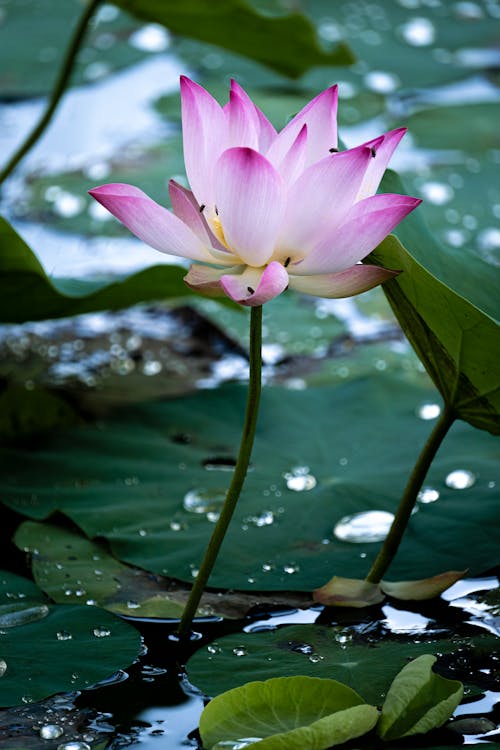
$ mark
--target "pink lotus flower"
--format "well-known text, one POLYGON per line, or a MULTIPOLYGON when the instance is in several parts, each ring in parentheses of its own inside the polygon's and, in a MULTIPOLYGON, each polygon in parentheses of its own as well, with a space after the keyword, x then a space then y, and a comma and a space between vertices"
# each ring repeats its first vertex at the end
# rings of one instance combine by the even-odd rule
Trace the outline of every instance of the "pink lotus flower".
POLYGON ((173 213, 156 203, 134 185, 110 184, 92 189, 90 193, 139 238, 157 250, 194 261, 184 281, 192 288, 207 295, 225 294, 242 305, 261 305, 277 296, 289 287, 316 296, 329 298, 351 296, 367 290, 397 274, 393 271, 359 263, 381 242, 402 219, 420 203, 418 199, 398 194, 375 194, 392 153, 406 131, 400 127, 358 147, 343 151, 337 151, 337 87, 330 87, 315 98, 278 133, 237 82, 232 81, 229 101, 223 108, 203 88, 184 76, 181 80, 183 138, 186 171, 191 191, 171 179, 169 189, 173 213))

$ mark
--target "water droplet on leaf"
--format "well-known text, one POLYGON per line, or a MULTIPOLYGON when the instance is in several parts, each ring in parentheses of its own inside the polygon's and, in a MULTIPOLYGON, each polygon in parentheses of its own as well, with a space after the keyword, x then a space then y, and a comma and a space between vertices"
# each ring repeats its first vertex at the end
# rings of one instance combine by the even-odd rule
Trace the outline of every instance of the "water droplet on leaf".
POLYGON ((63 735, 64 731, 63 728, 55 724, 48 724, 41 727, 39 731, 39 734, 42 739, 46 739, 48 740, 52 739, 56 739, 63 735))
POLYGON ((384 511, 366 511, 343 517, 335 526, 333 532, 335 537, 340 540, 355 543, 369 543, 383 541, 387 535, 394 518, 394 514, 384 511))
POLYGON ((189 512, 199 514, 206 514, 210 512, 218 512, 223 506, 226 494, 226 490, 208 489, 202 489, 193 489, 186 493, 183 502, 184 509, 189 512))
POLYGON ((99 627, 98 628, 94 628, 92 632, 95 637, 100 638, 107 637, 111 635, 111 631, 107 628, 99 627))
POLYGON ((471 487, 475 484, 476 478, 474 474, 468 470, 456 470, 448 474, 445 480, 445 483, 449 488, 459 490, 467 489, 471 487))
POLYGON ((440 495, 439 491, 431 487, 425 487, 420 490, 417 496, 417 501, 423 504, 427 504, 432 503, 438 500, 440 495))
POLYGON ((71 640, 73 636, 72 635, 71 633, 65 630, 61 630, 56 633, 56 639, 60 641, 64 641, 71 640))
POLYGON ((309 472, 309 466, 304 465, 294 467, 283 475, 286 481, 287 488, 296 492, 312 490, 316 486, 317 482, 316 478, 311 474, 309 472))

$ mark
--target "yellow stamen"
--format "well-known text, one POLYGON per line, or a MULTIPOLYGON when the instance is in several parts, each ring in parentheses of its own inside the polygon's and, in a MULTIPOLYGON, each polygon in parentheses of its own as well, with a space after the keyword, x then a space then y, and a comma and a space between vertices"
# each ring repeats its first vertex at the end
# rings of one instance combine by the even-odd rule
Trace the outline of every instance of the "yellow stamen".
POLYGON ((218 240, 228 249, 230 249, 225 239, 224 233, 221 221, 217 216, 210 219, 211 228, 218 240))

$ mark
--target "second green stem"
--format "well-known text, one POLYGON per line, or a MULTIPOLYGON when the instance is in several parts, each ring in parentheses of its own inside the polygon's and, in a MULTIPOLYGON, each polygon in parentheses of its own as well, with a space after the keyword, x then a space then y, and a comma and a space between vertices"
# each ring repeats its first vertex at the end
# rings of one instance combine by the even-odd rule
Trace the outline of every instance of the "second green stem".
POLYGON ((412 471, 396 513, 388 535, 365 580, 371 583, 377 584, 381 581, 397 552, 421 488, 431 464, 443 440, 455 419, 455 415, 451 409, 445 407, 428 439, 412 471))
POLYGON ((249 361, 249 378, 247 404, 239 452, 232 479, 225 501, 218 520, 213 532, 182 616, 178 632, 179 638, 183 639, 188 635, 203 593, 213 568, 241 492, 250 461, 256 427, 261 390, 262 348, 262 306, 251 307, 250 328, 249 361))
POLYGON ((79 20, 65 56, 45 110, 37 123, 4 167, 0 172, 0 184, 2 184, 41 136, 50 122, 59 102, 67 87, 84 37, 90 20, 102 0, 89 0, 79 20))

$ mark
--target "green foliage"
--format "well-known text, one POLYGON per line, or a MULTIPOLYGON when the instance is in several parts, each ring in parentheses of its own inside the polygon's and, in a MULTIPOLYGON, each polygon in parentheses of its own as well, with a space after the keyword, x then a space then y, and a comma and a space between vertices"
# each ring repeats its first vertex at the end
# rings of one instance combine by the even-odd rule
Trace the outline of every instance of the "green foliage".
POLYGON ((291 77, 297 77, 314 65, 344 65, 354 62, 354 57, 346 45, 341 43, 332 52, 327 52, 319 47, 314 27, 304 16, 298 13, 282 16, 273 17, 256 12, 246 0, 220 0, 216 3, 208 3, 204 0, 186 0, 181 4, 173 0, 117 0, 117 5, 145 20, 162 23, 173 32, 211 43, 249 57, 291 77))
MULTIPOLYGON (((370 510, 394 511, 409 471, 429 430, 429 423, 415 416, 420 404, 435 400, 434 390, 413 387, 381 373, 378 378, 361 378, 335 386, 296 391, 277 387, 264 389, 252 467, 210 583, 215 587, 254 590, 310 590, 325 583, 325 572, 363 578, 379 544, 342 542, 332 535, 333 526, 345 515, 370 510), (305 465, 317 486, 298 492, 288 487, 290 472, 305 465)), ((32 449, 4 449, 0 455, 3 503, 36 520, 58 511, 70 518, 91 539, 99 535, 107 540, 114 556, 135 566, 190 582, 214 527, 206 515, 217 511, 229 480, 244 411, 245 387, 233 385, 162 403, 126 408, 96 427, 87 426, 52 435, 32 449), (182 505, 187 492, 199 491, 209 502, 203 513, 188 512, 182 505)), ((498 505, 493 487, 499 481, 496 443, 491 436, 458 423, 451 430, 426 480, 440 493, 439 501, 421 506, 411 520, 410 530, 391 569, 392 580, 404 580, 468 566, 477 573, 499 562, 494 529, 498 522, 498 505), (444 483, 448 473, 461 468, 472 472, 475 483, 466 490, 454 490, 444 483)))
MULTIPOLYGON (((294 78, 315 65, 349 64, 355 58, 345 43, 339 44, 331 51, 323 50, 318 43, 313 24, 303 15, 298 13, 272 18, 256 11, 245 0, 228 0, 212 4, 202 0, 191 0, 182 4, 157 0, 124 0, 115 4, 144 21, 163 24, 174 33, 237 52, 294 78)), ((6 8, 1 27, 0 89, 14 96, 44 94, 51 87, 69 31, 82 11, 79 0, 70 0, 62 4, 57 0, 25 0, 21 4, 11 0, 6 0, 6 8), (19 39, 25 40, 25 44, 19 44, 19 39)), ((78 84, 89 82, 88 61, 95 59, 97 52, 101 61, 112 71, 138 62, 145 54, 128 43, 128 39, 138 27, 137 21, 125 13, 103 14, 89 30, 82 58, 78 65, 73 81, 78 84), (103 51, 98 40, 103 32, 112 35, 114 43, 103 51)), ((207 50, 206 44, 197 45, 207 50)))
POLYGON ((382 739, 391 740, 412 735, 425 733, 444 724, 463 698, 463 685, 459 681, 446 679, 434 672, 432 668, 437 659, 433 655, 423 655, 406 665, 396 677, 390 687, 383 705, 377 731, 382 739))
MULTIPOLYGON (((372 637, 365 641, 354 629, 310 624, 286 626, 270 631, 251 633, 238 633, 219 638, 207 648, 198 650, 187 662, 187 672, 190 682, 208 696, 215 696, 251 681, 265 680, 271 675, 278 677, 305 676, 334 679, 347 685, 371 705, 382 705, 393 677, 407 664, 409 658, 416 658, 425 654, 451 654, 459 649, 465 660, 467 652, 484 651, 493 657, 499 653, 499 640, 488 635, 471 638, 423 638, 415 642, 404 638, 375 641, 372 637)), ((443 684, 423 670, 415 683, 419 691, 423 681, 429 680, 429 684, 443 684)))
POLYGON ((89 540, 72 530, 62 528, 52 524, 25 522, 17 529, 14 540, 19 548, 32 552, 32 573, 39 587, 58 603, 78 603, 81 599, 77 592, 83 588, 87 596, 100 606, 113 612, 141 617, 178 618, 182 613, 183 605, 171 595, 152 585, 150 578, 144 572, 123 564, 114 558, 103 545, 89 540))
POLYGON ((0 441, 15 439, 20 439, 54 429, 67 427, 78 419, 75 412, 66 400, 44 389, 38 388, 31 390, 15 385, 9 385, 0 394, 0 441))
MULTIPOLYGON (((425 207, 425 203, 405 218, 403 222, 396 227, 394 233, 413 260, 424 267, 426 271, 495 321, 499 319, 500 313, 496 278, 491 264, 486 262, 478 255, 465 247, 461 248, 450 248, 440 244, 436 237, 429 229, 425 222, 421 208, 425 207)), ((405 186, 397 174, 390 169, 385 173, 381 186, 381 192, 392 193, 407 193, 405 186)), ((484 183, 481 188, 484 192, 484 183)))
POLYGON ((80 281, 64 279, 50 279, 29 247, 5 220, 0 218, 0 321, 6 323, 18 323, 26 321, 69 316, 104 309, 118 309, 144 301, 162 299, 192 294, 182 281, 185 270, 175 266, 154 266, 131 275, 124 279, 110 283, 105 281, 80 281))
MULTIPOLYGON (((108 677, 118 669, 128 666, 138 655, 140 648, 140 637, 136 630, 118 618, 96 607, 67 605, 47 606, 41 592, 34 590, 33 585, 7 572, 1 572, 0 577, 0 596, 15 604, 18 625, 11 614, 11 627, 3 627, 2 638, 2 657, 7 665, 0 681, 0 706, 9 706, 36 701, 59 692, 83 689, 108 677)), ((13 605, 1 604, 3 608, 13 605)))
POLYGON ((400 269, 404 273, 384 284, 384 290, 403 329, 448 405, 458 417, 481 429, 485 429, 495 434, 500 433, 500 368, 497 354, 500 341, 500 325, 433 275, 413 257, 411 253, 394 237, 387 237, 370 257, 383 266, 400 269))
POLYGON ((378 719, 378 713, 375 707, 367 705, 353 690, 336 681, 302 676, 270 679, 264 682, 250 682, 215 698, 206 707, 200 718, 200 732, 205 750, 217 748, 219 742, 258 735, 261 741, 255 743, 255 747, 264 750, 303 750, 307 748, 323 750, 363 735, 374 727, 378 719))
MULTIPOLYGON (((366 704, 360 696, 347 686, 334 680, 302 675, 272 678, 265 681, 248 682, 220 694, 208 703, 200 718, 200 732, 205 750, 214 750, 242 738, 252 738, 256 747, 268 750, 323 750, 361 736, 371 730, 377 723, 377 732, 382 739, 389 741, 415 734, 422 734, 443 725, 461 701, 464 692, 462 683, 444 678, 432 670, 437 658, 430 654, 423 654, 404 666, 394 679, 384 700, 380 717, 376 708, 366 704)), ((356 665, 364 673, 367 685, 372 679, 371 664, 356 665)), ((309 644, 289 642, 288 649, 306 653, 309 644)), ((392 665, 384 660, 382 669, 387 675, 392 665)), ((222 653, 221 646, 210 646, 210 653, 222 653)), ((347 646, 350 659, 356 659, 352 646, 347 646)), ((298 629, 286 628, 281 635, 298 629)), ((244 647, 240 646, 233 651, 244 652, 244 647)), ((282 672, 282 659, 276 668, 282 672)), ((226 644, 235 636, 223 639, 226 644)), ((321 660, 316 653, 315 664, 321 660)), ((332 647, 330 643, 328 650, 331 656, 332 647)), ((228 663, 226 672, 232 672, 228 663)), ((248 677, 247 668, 242 673, 248 677)), ((451 644, 445 643, 445 651, 451 644)))

